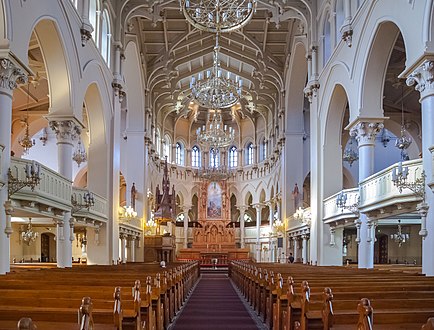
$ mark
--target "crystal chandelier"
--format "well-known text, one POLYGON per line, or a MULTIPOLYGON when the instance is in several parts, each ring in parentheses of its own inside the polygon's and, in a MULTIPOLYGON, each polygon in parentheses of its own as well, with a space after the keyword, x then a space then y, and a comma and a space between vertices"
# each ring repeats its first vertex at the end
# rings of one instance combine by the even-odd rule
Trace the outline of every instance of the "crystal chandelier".
POLYGON ((294 219, 299 220, 303 223, 309 226, 310 226, 311 222, 311 215, 309 211, 305 209, 304 209, 300 206, 293 215, 294 219))
POLYGON ((79 138, 76 150, 74 151, 72 159, 77 163, 78 167, 80 167, 80 164, 87 161, 87 157, 86 152, 81 142, 81 138, 79 138))
POLYGON ((213 65, 212 69, 205 72, 200 72, 196 80, 196 76, 191 76, 190 87, 193 96, 196 102, 203 107, 210 109, 218 109, 231 107, 237 103, 241 97, 243 81, 237 75, 232 80, 232 75, 228 70, 225 77, 220 65, 220 62, 218 58, 220 46, 219 45, 219 35, 217 32, 216 37, 216 45, 214 48, 213 61, 213 65))
POLYGON ((273 227, 277 234, 283 234, 285 231, 285 224, 279 219, 278 219, 274 221, 273 226, 273 227))
MULTIPOLYGON (((225 180, 229 178, 229 173, 226 166, 220 164, 219 156, 220 152, 218 148, 212 148, 209 150, 210 154, 210 166, 200 169, 197 174, 201 179, 209 181, 220 181, 225 180)), ((221 164, 225 164, 224 160, 221 164)))
POLYGON ((37 238, 38 237, 38 233, 33 231, 32 228, 31 222, 31 218, 29 218, 29 223, 28 223, 26 231, 24 231, 21 233, 21 237, 24 242, 28 245, 29 245, 34 242, 37 238))
POLYGON ((406 154, 405 150, 411 145, 412 141, 412 139, 408 134, 405 127, 404 115, 403 98, 403 87, 401 87, 401 135, 396 141, 395 146, 399 149, 401 150, 401 156, 403 159, 406 158, 406 154))
POLYGON ((26 128, 24 137, 20 140, 19 141, 20 146, 23 147, 24 151, 24 154, 28 154, 29 153, 29 149, 35 145, 35 140, 30 139, 29 130, 28 118, 24 119, 24 121, 26 128))
POLYGON ((398 220, 398 232, 390 235, 390 238, 397 243, 399 247, 401 247, 403 243, 404 243, 409 240, 410 236, 408 233, 403 233, 402 231, 401 224, 401 220, 398 220))
POLYGON ((353 162, 358 160, 358 155, 357 151, 353 148, 353 143, 354 137, 351 137, 349 144, 347 148, 345 148, 343 156, 343 161, 348 162, 351 168, 353 162))
POLYGON ((31 84, 28 84, 27 89, 27 97, 26 108, 27 106, 26 113, 26 117, 23 122, 25 126, 25 132, 24 136, 21 140, 17 141, 24 150, 24 154, 28 154, 31 147, 35 146, 35 140, 30 139, 29 130, 29 126, 28 122, 29 116, 28 110, 29 100, 29 94, 30 96, 29 89, 29 85, 31 84))
POLYGON ((188 22, 200 30, 211 32, 230 32, 239 29, 248 23, 252 17, 256 7, 256 0, 237 0, 231 1, 209 0, 180 0, 180 6, 188 22))
POLYGON ((200 127, 196 130, 197 135, 197 139, 200 144, 211 149, 218 149, 226 147, 232 144, 234 140, 235 134, 234 129, 223 124, 222 116, 221 111, 217 110, 210 110, 208 114, 207 123, 200 128, 200 127))

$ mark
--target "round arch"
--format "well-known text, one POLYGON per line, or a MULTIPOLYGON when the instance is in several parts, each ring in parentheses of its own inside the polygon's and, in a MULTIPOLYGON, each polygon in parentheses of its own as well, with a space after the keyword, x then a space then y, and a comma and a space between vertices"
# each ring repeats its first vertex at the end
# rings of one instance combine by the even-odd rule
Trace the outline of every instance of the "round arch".
POLYGON ((360 82, 360 109, 357 111, 350 111, 350 122, 358 117, 363 118, 383 118, 383 105, 384 83, 387 69, 392 51, 400 31, 397 25, 390 21, 386 21, 380 23, 374 33, 369 50, 360 82))

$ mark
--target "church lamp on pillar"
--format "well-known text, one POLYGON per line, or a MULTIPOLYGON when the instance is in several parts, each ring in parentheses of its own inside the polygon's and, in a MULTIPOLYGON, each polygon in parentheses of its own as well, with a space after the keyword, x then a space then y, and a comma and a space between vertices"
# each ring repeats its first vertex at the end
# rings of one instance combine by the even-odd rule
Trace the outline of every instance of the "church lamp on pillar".
POLYGON ((166 158, 164 169, 164 173, 162 183, 162 192, 160 192, 159 186, 156 187, 155 202, 156 202, 155 207, 154 220, 157 224, 157 228, 158 234, 160 231, 160 226, 163 225, 174 222, 176 206, 176 197, 174 189, 174 186, 172 186, 172 190, 170 192, 170 182, 168 173, 167 160, 167 156, 166 158))
POLYGON ((412 182, 407 182, 409 171, 407 166, 403 167, 402 161, 400 161, 397 167, 394 168, 392 172, 392 181, 398 189, 401 194, 404 189, 409 189, 414 192, 415 195, 422 198, 422 202, 418 204, 417 208, 418 212, 421 216, 421 229, 418 234, 424 238, 428 235, 426 227, 426 218, 429 206, 425 201, 426 194, 425 191, 425 184, 426 176, 425 171, 422 171, 421 176, 412 182))

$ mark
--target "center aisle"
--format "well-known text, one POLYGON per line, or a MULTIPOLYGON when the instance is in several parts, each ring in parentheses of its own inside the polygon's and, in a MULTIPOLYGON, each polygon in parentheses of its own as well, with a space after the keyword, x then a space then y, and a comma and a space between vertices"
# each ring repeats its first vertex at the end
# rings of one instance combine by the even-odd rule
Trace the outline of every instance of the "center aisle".
POLYGON ((205 330, 228 330, 232 329, 237 330, 252 330, 263 329, 252 318, 235 290, 226 274, 214 274, 206 273, 201 275, 201 278, 194 291, 180 315, 175 322, 171 329, 178 330, 192 330, 196 329, 205 330))

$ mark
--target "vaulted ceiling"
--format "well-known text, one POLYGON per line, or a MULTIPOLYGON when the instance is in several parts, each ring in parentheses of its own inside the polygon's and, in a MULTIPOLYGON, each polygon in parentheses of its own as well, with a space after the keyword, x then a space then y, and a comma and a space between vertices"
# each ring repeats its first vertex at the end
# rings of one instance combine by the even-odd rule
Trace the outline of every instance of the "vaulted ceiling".
MULTIPOLYGON (((178 1, 157 2, 149 3, 131 1, 124 7, 125 33, 137 36, 146 70, 146 89, 150 91, 152 102, 151 107, 162 118, 169 116, 187 116, 197 114, 197 109, 191 105, 190 79, 199 73, 211 69, 213 62, 213 49, 215 45, 215 34, 198 30, 189 24, 183 15, 178 1)), ((284 89, 284 77, 295 36, 306 37, 307 25, 306 17, 308 10, 304 1, 287 1, 286 4, 258 2, 257 9, 250 22, 240 30, 229 33, 222 33, 219 39, 220 50, 219 58, 224 75, 228 72, 243 79, 243 96, 240 104, 234 107, 240 116, 273 118, 281 100, 281 93, 284 89)), ((199 113, 204 113, 204 109, 199 109, 199 113)))

